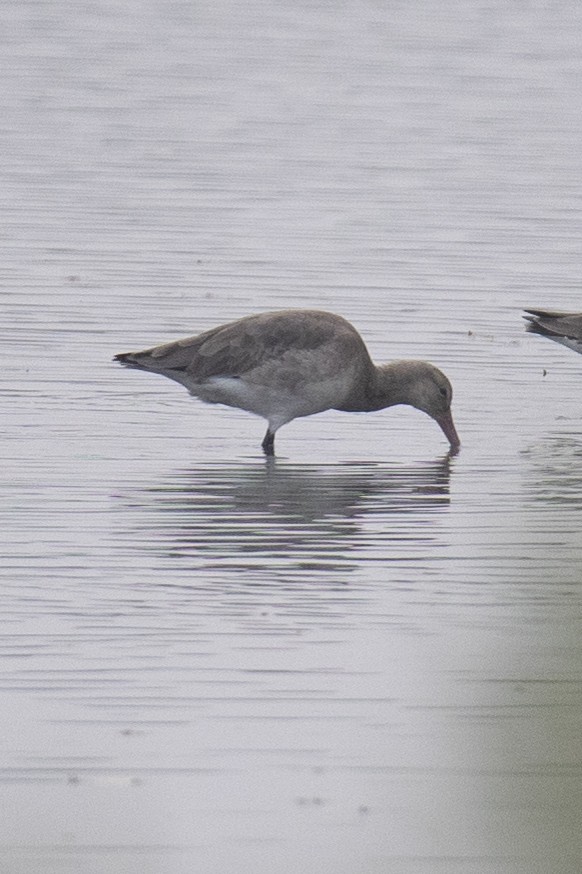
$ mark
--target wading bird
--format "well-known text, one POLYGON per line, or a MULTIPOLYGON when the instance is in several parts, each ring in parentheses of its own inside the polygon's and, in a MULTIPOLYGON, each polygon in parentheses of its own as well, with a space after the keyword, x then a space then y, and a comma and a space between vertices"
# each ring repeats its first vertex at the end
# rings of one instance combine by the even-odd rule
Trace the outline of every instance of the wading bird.
POLYGON ((537 309, 527 309, 525 318, 528 322, 526 329, 530 332, 540 334, 582 354, 582 313, 570 313, 537 309))
POLYGON ((261 446, 267 456, 274 456, 274 439, 278 429, 295 418, 307 416, 331 409, 358 412, 376 411, 398 404, 410 405, 426 413, 439 424, 454 452, 461 445, 451 415, 452 387, 446 376, 429 362, 405 360, 379 365, 374 364, 359 333, 347 320, 335 314, 313 310, 289 309, 282 311, 252 315, 193 336, 143 351, 119 354, 114 359, 130 367, 161 374, 185 386, 192 395, 208 403, 218 403, 248 411, 266 419, 269 425, 261 446))

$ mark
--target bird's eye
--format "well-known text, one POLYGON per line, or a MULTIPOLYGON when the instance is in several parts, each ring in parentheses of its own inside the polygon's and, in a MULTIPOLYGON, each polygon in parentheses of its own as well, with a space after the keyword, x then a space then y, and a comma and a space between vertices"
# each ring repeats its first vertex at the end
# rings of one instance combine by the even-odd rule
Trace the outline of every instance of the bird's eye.
POLYGON ((447 396, 447 392, 446 388, 441 387, 439 390, 441 395, 446 398, 447 396))

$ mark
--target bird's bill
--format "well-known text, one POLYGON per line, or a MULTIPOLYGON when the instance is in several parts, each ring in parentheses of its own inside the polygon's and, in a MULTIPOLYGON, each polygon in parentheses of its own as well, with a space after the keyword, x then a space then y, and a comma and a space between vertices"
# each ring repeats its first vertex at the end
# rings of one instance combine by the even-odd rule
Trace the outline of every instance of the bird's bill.
POLYGON ((450 410, 435 418, 449 442, 451 450, 455 451, 459 449, 461 444, 453 420, 450 410))

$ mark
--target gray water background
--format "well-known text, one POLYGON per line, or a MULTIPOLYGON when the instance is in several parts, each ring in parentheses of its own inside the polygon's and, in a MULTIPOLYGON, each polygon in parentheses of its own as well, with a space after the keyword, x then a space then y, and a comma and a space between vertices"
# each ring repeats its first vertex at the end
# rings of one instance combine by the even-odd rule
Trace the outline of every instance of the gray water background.
POLYGON ((0 5, 1 474, 0 535, 0 871, 12 874, 193 874, 299 874, 578 874, 582 866, 582 359, 524 331, 519 311, 530 304, 579 310, 582 243, 582 5, 571 2, 245 2, 17 2, 0 5), (244 314, 289 306, 312 306, 339 312, 357 324, 375 358, 425 357, 444 369, 455 386, 454 411, 463 451, 449 460, 442 435, 427 417, 404 407, 366 416, 332 413, 293 422, 280 432, 275 466, 260 457, 263 422, 238 411, 202 406, 169 381, 115 367, 113 354, 189 335, 244 314))

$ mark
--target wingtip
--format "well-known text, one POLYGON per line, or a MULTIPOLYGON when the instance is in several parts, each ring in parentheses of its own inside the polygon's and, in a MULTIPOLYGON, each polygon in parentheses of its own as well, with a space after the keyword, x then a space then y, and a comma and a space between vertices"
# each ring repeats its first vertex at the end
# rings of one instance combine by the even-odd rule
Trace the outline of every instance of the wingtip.
POLYGON ((558 314, 546 310, 534 308, 524 308, 522 317, 528 322, 532 323, 541 318, 548 317, 553 317, 558 314))
POLYGON ((541 324, 539 320, 549 315, 547 311, 536 309, 524 309, 522 318, 526 321, 525 328, 527 332, 545 335, 549 333, 546 327, 541 324))
POLYGON ((133 365, 132 357, 132 353, 119 353, 113 357, 112 361, 119 363, 123 365, 133 365))

